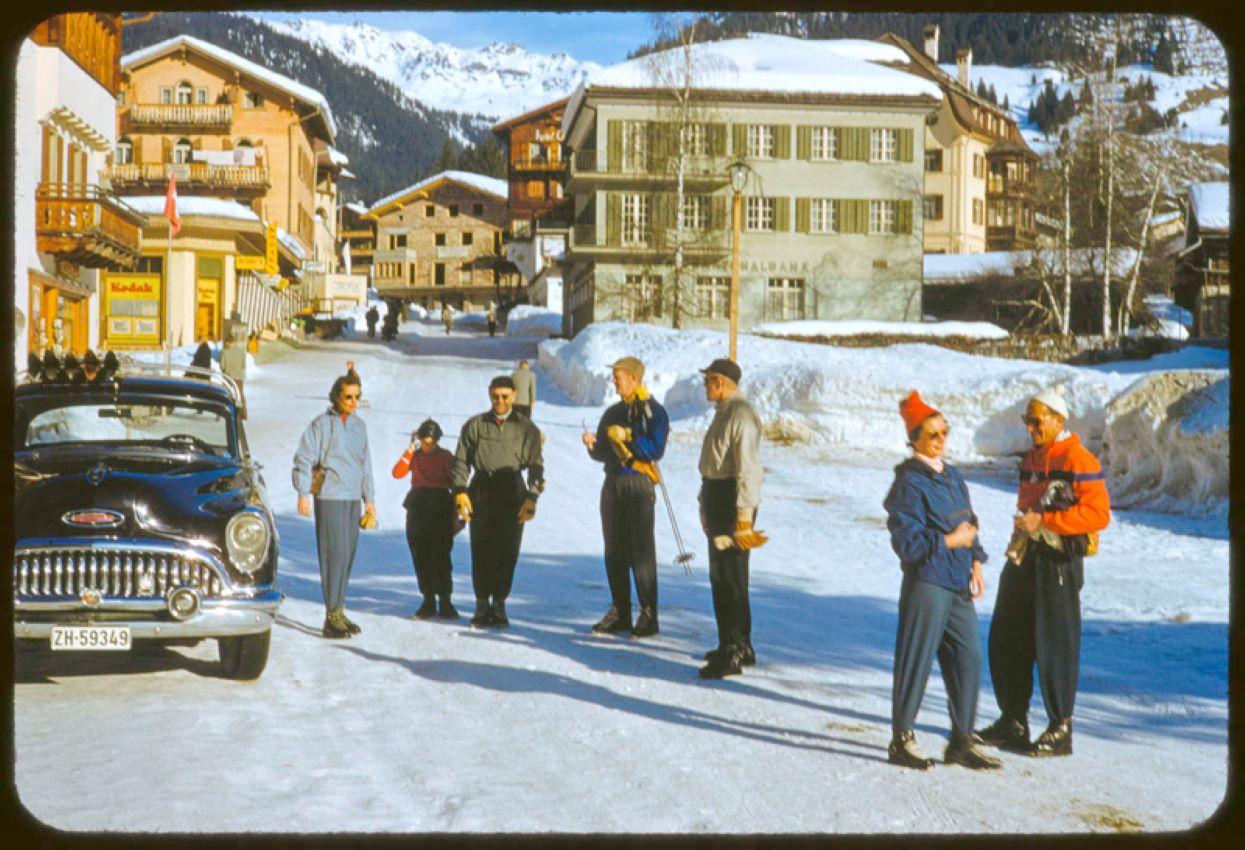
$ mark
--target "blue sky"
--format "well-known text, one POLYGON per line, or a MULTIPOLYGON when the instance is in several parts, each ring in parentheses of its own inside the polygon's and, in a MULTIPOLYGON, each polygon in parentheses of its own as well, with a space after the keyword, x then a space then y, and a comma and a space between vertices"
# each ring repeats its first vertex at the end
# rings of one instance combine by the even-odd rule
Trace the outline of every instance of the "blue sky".
POLYGON ((336 23, 363 22, 384 30, 398 31, 413 30, 432 40, 466 48, 472 48, 499 41, 517 43, 530 50, 542 53, 564 52, 582 61, 610 64, 624 60, 628 52, 641 44, 652 40, 654 35, 653 16, 647 12, 453 12, 443 11, 421 12, 376 12, 354 11, 335 13, 313 11, 296 13, 266 12, 256 16, 280 20, 309 18, 336 23))

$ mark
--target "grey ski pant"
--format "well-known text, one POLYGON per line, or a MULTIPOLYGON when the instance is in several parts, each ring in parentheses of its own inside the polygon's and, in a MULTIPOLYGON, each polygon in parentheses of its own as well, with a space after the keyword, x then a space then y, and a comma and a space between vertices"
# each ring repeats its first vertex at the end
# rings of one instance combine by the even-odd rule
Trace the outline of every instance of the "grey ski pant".
POLYGON ((314 502, 314 512, 316 535, 323 594, 326 610, 331 611, 344 605, 344 600, 360 533, 359 525, 362 509, 361 500, 328 500, 316 498, 314 502))
POLYGON ((978 621, 973 603, 967 595, 921 580, 910 574, 905 574, 900 593, 892 694, 892 729, 895 734, 913 729, 932 667, 933 657, 937 655, 948 698, 948 709, 953 729, 966 734, 973 732, 981 671, 981 653, 978 638, 978 621))

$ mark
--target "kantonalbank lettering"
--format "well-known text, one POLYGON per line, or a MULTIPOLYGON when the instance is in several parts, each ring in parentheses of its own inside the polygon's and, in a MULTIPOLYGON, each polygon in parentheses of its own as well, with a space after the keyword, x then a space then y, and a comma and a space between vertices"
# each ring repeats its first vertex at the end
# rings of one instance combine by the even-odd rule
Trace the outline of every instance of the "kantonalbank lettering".
POLYGON ((809 273, 811 269, 808 261, 741 260, 741 270, 752 272, 776 272, 809 273))

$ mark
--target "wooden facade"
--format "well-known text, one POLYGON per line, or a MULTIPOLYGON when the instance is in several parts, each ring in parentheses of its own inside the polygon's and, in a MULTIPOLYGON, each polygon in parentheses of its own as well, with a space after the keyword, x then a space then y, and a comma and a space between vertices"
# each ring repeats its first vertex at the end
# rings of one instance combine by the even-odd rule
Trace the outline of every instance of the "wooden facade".
POLYGON ((569 223, 571 204, 563 190, 569 166, 562 138, 561 124, 568 98, 564 98, 494 125, 491 129, 508 150, 508 179, 509 233, 521 238, 531 235, 533 225, 538 220, 544 224, 569 223))
POLYGON ((121 15, 95 12, 56 14, 37 24, 30 35, 31 41, 42 46, 57 47, 114 96, 119 90, 119 61, 121 54, 121 15))

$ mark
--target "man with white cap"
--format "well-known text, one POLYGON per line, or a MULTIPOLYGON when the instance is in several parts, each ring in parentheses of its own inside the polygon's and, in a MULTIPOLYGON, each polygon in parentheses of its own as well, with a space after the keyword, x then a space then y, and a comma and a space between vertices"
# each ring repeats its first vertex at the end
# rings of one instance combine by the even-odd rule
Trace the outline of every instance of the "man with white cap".
POLYGON ((1108 525, 1110 514, 1109 495, 1100 463, 1065 427, 1070 412, 1062 385, 1045 389, 1030 398, 1022 418, 1033 445, 1021 463, 1015 532, 1000 579, 988 642, 989 665, 1000 718, 978 734, 986 744, 1035 756, 1063 756, 1072 754, 1072 719, 1077 685, 1081 626, 1079 593, 1083 583, 1083 557, 1096 553, 1098 533, 1108 525), (1049 726, 1033 743, 1029 743, 1028 710, 1033 688, 1033 670, 1035 662, 1049 726))

